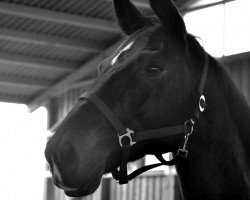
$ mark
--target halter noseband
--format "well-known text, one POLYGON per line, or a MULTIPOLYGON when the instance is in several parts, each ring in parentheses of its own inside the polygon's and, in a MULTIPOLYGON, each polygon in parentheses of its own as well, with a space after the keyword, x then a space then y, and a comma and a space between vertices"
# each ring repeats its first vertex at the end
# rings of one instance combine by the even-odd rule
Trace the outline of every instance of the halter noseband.
POLYGON ((176 164, 179 158, 186 158, 188 154, 186 148, 189 137, 193 132, 194 125, 196 124, 199 119, 201 113, 205 110, 206 104, 205 96, 203 94, 205 84, 207 76, 209 62, 207 54, 205 52, 205 60, 204 67, 201 78, 196 99, 195 98, 194 110, 191 115, 184 124, 179 125, 175 126, 143 131, 136 132, 124 126, 122 122, 118 119, 112 111, 96 94, 89 92, 84 93, 79 99, 86 99, 90 101, 102 112, 112 125, 116 129, 120 145, 122 149, 122 157, 120 167, 120 172, 117 168, 112 172, 113 178, 119 182, 119 184, 125 184, 129 181, 133 179, 142 173, 148 170, 164 165, 170 166, 176 164), (145 166, 136 170, 128 175, 127 172, 127 164, 129 160, 131 148, 134 145, 138 142, 146 140, 165 137, 175 135, 184 134, 184 142, 183 147, 179 149, 171 161, 166 161, 161 154, 156 154, 155 157, 161 162, 154 164, 145 166))

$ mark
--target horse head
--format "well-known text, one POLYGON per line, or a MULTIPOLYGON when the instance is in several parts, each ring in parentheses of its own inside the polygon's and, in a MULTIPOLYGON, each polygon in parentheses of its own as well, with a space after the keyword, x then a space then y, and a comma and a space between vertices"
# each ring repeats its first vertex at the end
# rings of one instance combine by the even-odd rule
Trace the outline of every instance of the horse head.
MULTIPOLYGON (((98 77, 94 83, 87 91, 95 94, 102 100, 125 126, 136 131, 147 130, 177 125, 185 122, 192 109, 190 105, 193 103, 194 89, 198 84, 202 68, 197 66, 189 51, 188 41, 190 37, 187 33, 183 19, 171 0, 151 0, 150 4, 156 16, 146 16, 142 13, 128 0, 114 0, 114 5, 118 22, 122 30, 126 35, 126 40, 112 55, 100 64, 98 77)), ((116 130, 102 112, 89 100, 80 98, 49 141, 46 148, 45 155, 50 165, 54 183, 69 196, 84 196, 92 193, 98 188, 103 174, 109 173, 120 166, 122 151, 117 135, 116 130)), ((129 161, 134 161, 148 154, 171 152, 176 152, 183 143, 183 136, 178 135, 170 137, 143 141, 132 146, 129 161)))

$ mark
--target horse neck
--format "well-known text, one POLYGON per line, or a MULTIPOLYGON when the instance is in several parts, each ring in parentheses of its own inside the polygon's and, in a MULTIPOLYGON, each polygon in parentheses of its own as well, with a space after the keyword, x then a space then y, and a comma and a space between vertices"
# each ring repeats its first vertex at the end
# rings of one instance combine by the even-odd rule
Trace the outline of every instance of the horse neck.
POLYGON ((250 132, 249 126, 250 122, 250 113, 246 102, 235 88, 232 82, 225 71, 210 57, 210 63, 205 94, 208 106, 197 125, 197 130, 190 138, 188 146, 189 153, 188 158, 182 161, 176 166, 184 198, 188 200, 193 199, 250 199, 250 181, 249 170, 250 132))

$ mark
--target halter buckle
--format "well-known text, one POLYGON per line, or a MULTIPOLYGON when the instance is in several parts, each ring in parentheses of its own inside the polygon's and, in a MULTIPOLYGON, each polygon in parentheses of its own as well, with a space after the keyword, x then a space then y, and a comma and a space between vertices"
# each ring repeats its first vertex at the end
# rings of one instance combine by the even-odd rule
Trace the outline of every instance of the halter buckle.
POLYGON ((126 133, 121 135, 119 134, 118 133, 119 143, 121 147, 133 146, 133 145, 137 143, 135 142, 134 142, 132 138, 132 134, 134 134, 134 131, 129 129, 130 128, 126 128, 126 133))
POLYGON ((188 155, 188 151, 185 149, 178 149, 177 156, 183 158, 187 158, 188 155))

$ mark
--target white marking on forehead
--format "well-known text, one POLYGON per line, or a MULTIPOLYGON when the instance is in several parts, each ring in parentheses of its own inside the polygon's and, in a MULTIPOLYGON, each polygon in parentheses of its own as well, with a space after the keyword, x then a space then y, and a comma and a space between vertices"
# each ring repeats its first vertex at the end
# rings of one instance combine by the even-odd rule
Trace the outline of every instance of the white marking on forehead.
POLYGON ((112 60, 111 63, 111 65, 114 65, 117 61, 117 60, 121 53, 122 53, 130 49, 132 46, 134 42, 133 40, 131 43, 130 43, 121 50, 119 52, 112 60))

